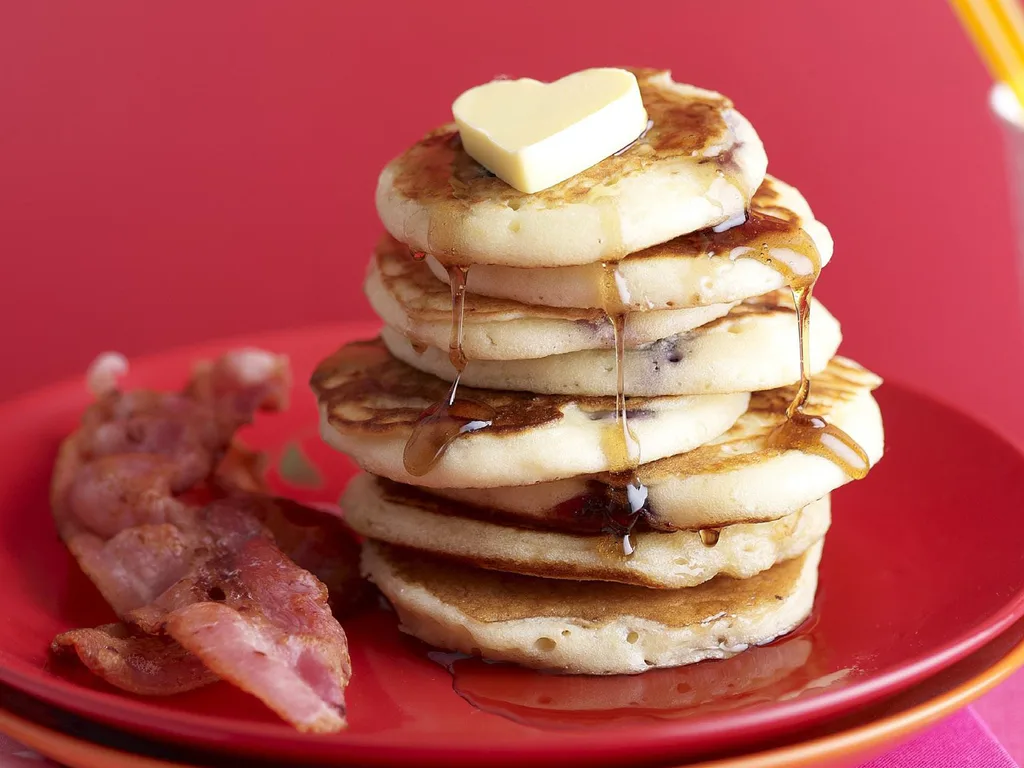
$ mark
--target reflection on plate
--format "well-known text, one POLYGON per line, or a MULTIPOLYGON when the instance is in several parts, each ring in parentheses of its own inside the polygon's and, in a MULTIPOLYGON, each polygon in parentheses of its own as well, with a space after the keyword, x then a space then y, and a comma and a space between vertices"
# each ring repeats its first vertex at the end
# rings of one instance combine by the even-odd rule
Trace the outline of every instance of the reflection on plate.
POLYGON ((806 692, 841 683, 849 677, 849 668, 822 674, 819 657, 813 655, 814 635, 806 629, 795 635, 727 659, 678 668, 656 670, 640 675, 605 678, 573 675, 526 674, 514 667, 432 650, 428 656, 448 670, 453 678, 453 690, 475 707, 539 728, 587 728, 603 725, 618 725, 645 718, 674 719, 740 709, 744 707, 796 698, 806 692))

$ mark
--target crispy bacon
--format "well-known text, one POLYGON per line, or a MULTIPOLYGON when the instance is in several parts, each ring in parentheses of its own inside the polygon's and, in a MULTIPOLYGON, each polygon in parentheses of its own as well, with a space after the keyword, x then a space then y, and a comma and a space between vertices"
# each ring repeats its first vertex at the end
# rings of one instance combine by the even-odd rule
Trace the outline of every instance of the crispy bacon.
POLYGON ((218 677, 195 656, 169 637, 148 635, 133 630, 124 624, 110 624, 91 629, 77 629, 58 635, 53 644, 55 652, 74 652, 90 671, 119 688, 143 695, 170 695, 195 689, 216 681, 218 677))
POLYGON ((172 693, 200 686, 220 677, 256 696, 301 730, 332 731, 344 727, 343 692, 351 673, 346 638, 328 606, 329 595, 336 609, 355 605, 364 591, 358 576, 356 540, 338 519, 286 500, 267 497, 253 471, 259 462, 231 442, 236 429, 250 421, 257 410, 282 407, 289 387, 288 370, 283 360, 255 350, 244 350, 199 367, 183 394, 146 392, 118 393, 110 383, 109 366, 97 366, 93 384, 103 395, 85 414, 80 430, 64 442, 55 468, 52 492, 53 512, 61 537, 125 624, 68 632, 54 640, 55 652, 74 652, 89 668, 112 684, 139 693, 172 693), (202 505, 195 503, 193 489, 200 483, 229 492, 202 505))
POLYGON ((244 492, 265 493, 269 492, 265 479, 267 464, 265 454, 249 449, 238 440, 234 440, 209 481, 213 488, 226 493, 244 492))
POLYGON ((221 505, 240 505, 269 529, 277 546, 295 563, 315 576, 327 586, 331 607, 336 615, 346 615, 361 604, 369 592, 359 573, 359 544, 341 519, 339 510, 333 513, 311 508, 287 499, 258 494, 236 494, 222 500, 221 505))
POLYGON ((260 698, 270 707, 303 730, 334 731, 343 726, 343 692, 351 673, 346 637, 327 607, 327 589, 316 577, 294 564, 266 537, 257 536, 225 548, 191 572, 150 605, 132 612, 126 619, 147 632, 164 631, 206 663, 218 675, 260 698))

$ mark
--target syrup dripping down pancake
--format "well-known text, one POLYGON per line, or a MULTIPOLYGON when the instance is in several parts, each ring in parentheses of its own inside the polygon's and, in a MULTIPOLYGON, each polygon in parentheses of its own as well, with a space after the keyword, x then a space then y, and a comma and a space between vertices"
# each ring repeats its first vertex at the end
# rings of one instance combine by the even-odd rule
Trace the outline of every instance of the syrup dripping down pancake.
MULTIPOLYGON (((724 434, 695 450, 641 465, 637 474, 649 490, 645 515, 650 526, 665 530, 696 530, 777 519, 798 510, 851 481, 838 465, 823 457, 794 450, 782 450, 769 444, 769 436, 786 419, 786 410, 797 389, 796 385, 752 394, 748 410, 724 434)), ((866 450, 872 466, 881 459, 884 448, 884 433, 878 405, 870 393, 882 383, 879 377, 847 358, 835 357, 823 372, 813 377, 805 410, 844 430, 866 450)), ((431 493, 478 507, 498 511, 532 525, 579 531, 580 517, 574 511, 587 508, 592 499, 603 500, 604 486, 593 477, 577 477, 554 482, 499 489, 432 489, 431 493)))
MULTIPOLYGON (((610 350, 614 348, 614 330, 606 312, 601 308, 577 309, 546 307, 475 295, 466 293, 464 304, 462 348, 468 360, 514 360, 596 349, 610 350)), ((365 291, 376 314, 388 325, 398 329, 417 346, 428 346, 448 351, 452 312, 450 285, 437 279, 426 264, 411 257, 405 246, 388 237, 381 240, 372 259, 365 287, 365 291)), ((712 306, 627 313, 623 319, 626 347, 635 347, 692 330, 727 314, 734 304, 720 304, 712 306)), ((467 279, 471 280, 474 271, 470 268, 467 279)))
MULTIPOLYGON (((615 425, 615 397, 597 398, 539 395, 527 392, 482 390, 461 386, 459 396, 488 407, 493 417, 488 428, 458 436, 430 471, 421 476, 411 476, 402 461, 405 447, 424 410, 446 397, 450 386, 439 378, 421 372, 392 357, 380 340, 349 343, 318 365, 310 382, 320 406, 322 437, 330 446, 353 457, 366 471, 398 481, 429 487, 484 487, 518 485, 594 472, 627 470, 624 459, 607 445, 609 429, 615 425)), ((696 448, 724 433, 747 407, 749 393, 630 399, 630 426, 643 447, 643 456, 653 460, 696 448)))
MULTIPOLYGON (((704 230, 684 235, 631 254, 611 265, 615 288, 627 311, 646 311, 725 304, 768 293, 785 286, 784 278, 779 272, 754 260, 736 257, 736 243, 744 241, 755 245, 759 232, 747 222, 739 223, 724 232, 704 230)), ((469 290, 479 295, 512 300, 528 304, 568 308, 601 308, 607 292, 608 270, 603 262, 590 264, 534 269, 479 264, 473 267, 468 283, 469 290)), ((752 199, 750 212, 755 216, 769 216, 805 229, 817 248, 822 266, 828 264, 833 252, 833 241, 827 228, 815 219, 807 202, 795 188, 771 176, 767 176, 752 199)), ((446 270, 435 258, 428 256, 425 262, 439 279, 446 280, 446 270)))
MULTIPOLYGON (((623 360, 626 393, 632 397, 739 392, 773 389, 800 381, 800 364, 796 316, 789 291, 780 290, 742 302, 725 315, 696 329, 624 351, 623 360)), ((608 350, 588 350, 534 359, 514 360, 472 360, 463 373, 462 382, 468 386, 490 389, 522 390, 540 393, 585 396, 607 396, 616 394, 617 382, 614 351, 608 350)), ((385 328, 381 335, 392 354, 417 369, 451 381, 455 374, 444 350, 431 346, 417 350, 397 329, 385 328)), ((841 343, 841 328, 833 316, 818 301, 811 301, 811 373, 823 371, 841 343)))
POLYGON ((600 530, 583 533, 525 527, 521 521, 514 521, 404 486, 364 474, 351 480, 342 500, 346 520, 360 535, 487 569, 548 578, 619 582, 652 588, 675 589, 695 586, 721 574, 741 579, 750 578, 780 562, 800 555, 825 536, 830 520, 828 496, 778 521, 730 526, 718 530, 715 546, 706 546, 696 531, 666 532, 639 530, 632 534, 633 553, 626 557, 617 539, 600 530))

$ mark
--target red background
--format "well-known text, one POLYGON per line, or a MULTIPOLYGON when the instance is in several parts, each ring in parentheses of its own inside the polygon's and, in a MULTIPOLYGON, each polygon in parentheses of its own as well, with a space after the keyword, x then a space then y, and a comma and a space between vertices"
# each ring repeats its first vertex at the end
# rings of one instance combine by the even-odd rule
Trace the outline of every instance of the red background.
POLYGON ((647 2, 288 2, 124 1, 56 2, 4 2, 0 8, 0 333, 6 358, 0 396, 81 371, 97 350, 111 348, 134 354, 213 336, 369 316, 359 288, 365 260, 379 230, 372 201, 376 175, 387 159, 449 114, 450 101, 463 89, 500 73, 552 78, 586 66, 628 64, 670 67, 680 79, 727 92, 756 125, 768 150, 771 171, 801 188, 836 237, 837 249, 819 292, 845 325, 844 351, 881 372, 952 399, 1008 431, 1024 435, 1024 404, 1018 394, 1024 363, 1012 229, 999 130, 986 108, 988 79, 947 6, 938 0, 647 2))

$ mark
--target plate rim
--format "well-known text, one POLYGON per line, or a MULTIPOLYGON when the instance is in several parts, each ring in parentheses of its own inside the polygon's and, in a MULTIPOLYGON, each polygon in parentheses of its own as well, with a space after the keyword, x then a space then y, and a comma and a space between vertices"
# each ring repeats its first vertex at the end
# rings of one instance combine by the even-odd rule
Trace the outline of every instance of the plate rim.
POLYGON ((793 744, 738 756, 734 758, 715 758, 701 762, 680 764, 679 768, 797 768, 818 765, 825 760, 859 757, 874 748, 881 748, 919 731, 966 706, 1004 681, 1024 666, 1024 637, 996 662, 948 691, 898 713, 828 735, 793 744))
MULTIPOLYGON (((260 736, 259 746, 250 747, 250 754, 263 753, 269 747, 276 756, 300 750, 299 741, 316 738, 281 728, 280 732, 268 738, 266 723, 250 723, 230 718, 175 711, 170 713, 150 703, 126 698, 117 692, 84 688, 64 679, 33 674, 8 666, 5 652, 0 647, 0 681, 62 709, 138 733, 177 742, 190 741, 217 750, 226 748, 226 741, 260 736)), ((962 632, 935 652, 917 654, 906 663, 879 674, 817 696, 780 703, 770 708, 709 715, 701 726, 704 738, 716 738, 736 728, 749 729, 752 739, 770 732, 774 724, 812 713, 824 719, 854 700, 865 705, 920 682, 986 645, 1024 615, 1024 586, 987 619, 962 632)), ((356 320, 254 332, 178 346, 132 358, 135 370, 164 365, 167 357, 202 357, 237 345, 284 346, 322 337, 344 340, 378 332, 380 323, 356 320)), ((464 762, 480 756, 478 747, 450 745, 443 748, 416 743, 414 738, 389 743, 386 756, 379 753, 379 742, 369 737, 343 733, 333 735, 330 751, 350 751, 352 758, 386 761, 443 759, 464 762)), ((898 381, 889 381, 886 390, 894 389, 958 415, 1024 459, 1021 447, 985 422, 926 392, 898 381)), ((0 402, 0 420, 20 411, 27 414, 31 407, 81 385, 82 377, 68 377, 0 402)), ((529 759, 540 754, 536 747, 525 752, 510 745, 492 747, 488 755, 500 759, 529 759)), ((647 734, 649 747, 663 751, 671 749, 675 729, 666 727, 647 734)), ((555 756, 549 746, 543 750, 544 757, 571 756, 574 744, 558 748, 555 756)), ((605 754, 610 758, 616 755, 614 748, 605 754)))
MULTIPOLYGON (((862 757, 873 752, 878 752, 958 711, 1003 682, 1024 666, 1024 637, 1002 657, 949 690, 910 708, 838 732, 785 745, 723 758, 714 758, 694 763, 675 763, 673 768, 809 768, 827 760, 862 757)), ((0 705, 0 731, 45 756, 62 761, 73 768, 109 768, 111 757, 119 761, 114 768, 188 768, 184 764, 137 754, 77 738, 24 718, 0 705), (96 756, 97 762, 72 762, 67 756, 78 757, 84 753, 96 756), (57 744, 56 750, 49 745, 54 740, 57 744)))

